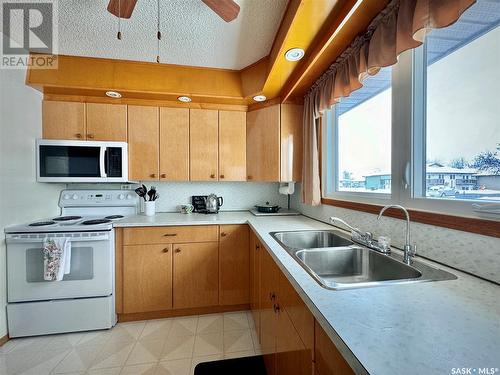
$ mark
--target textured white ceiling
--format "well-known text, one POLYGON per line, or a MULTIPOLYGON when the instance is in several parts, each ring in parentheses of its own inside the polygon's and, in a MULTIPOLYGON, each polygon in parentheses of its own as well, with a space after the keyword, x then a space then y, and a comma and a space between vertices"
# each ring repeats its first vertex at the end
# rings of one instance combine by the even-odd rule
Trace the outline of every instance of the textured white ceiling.
MULTIPOLYGON (((241 69, 269 54, 276 33, 280 24, 288 0, 236 0, 241 8, 238 18, 230 23, 226 23, 200 0, 162 0, 160 3, 162 40, 160 44, 160 57, 162 63, 233 69, 241 69)), ((156 25, 156 0, 138 0, 132 17, 128 20, 121 19, 122 41, 116 39, 118 20, 106 10, 108 0, 59 0, 59 44, 59 54, 155 62, 157 52, 156 25)))

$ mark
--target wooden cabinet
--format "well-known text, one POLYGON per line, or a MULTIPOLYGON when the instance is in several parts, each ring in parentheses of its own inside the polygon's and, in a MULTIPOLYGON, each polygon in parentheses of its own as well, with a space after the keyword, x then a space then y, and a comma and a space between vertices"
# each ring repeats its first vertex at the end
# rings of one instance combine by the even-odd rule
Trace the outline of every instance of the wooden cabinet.
POLYGON ((218 179, 218 110, 190 109, 190 181, 217 181, 218 179))
POLYGON ((43 101, 42 106, 42 138, 47 139, 85 140, 85 103, 75 102, 51 101, 43 101))
POLYGON ((172 308, 172 245, 131 245, 123 247, 123 312, 130 313, 165 310, 172 308))
POLYGON ((281 181, 285 182, 301 180, 302 166, 302 134, 303 124, 302 117, 303 106, 290 104, 277 104, 252 111, 247 113, 247 173, 249 181, 281 181))
POLYGON ((209 242, 205 243, 197 243, 173 244, 173 288, 174 292, 173 299, 173 305, 174 309, 190 308, 206 306, 214 306, 218 304, 218 279, 219 275, 218 264, 218 242, 209 242))
POLYGON ((280 150, 279 146, 280 142, 280 105, 275 105, 252 111, 247 113, 247 177, 249 181, 279 181, 280 177, 280 150))
POLYGON ((253 319, 255 324, 255 328, 258 336, 260 335, 260 261, 261 245, 257 237, 253 231, 250 231, 249 245, 250 271, 250 306, 252 314, 253 319))
POLYGON ((219 180, 224 181, 246 181, 246 116, 245 112, 227 111, 219 111, 219 180))
POLYGON ((176 226, 154 227, 144 227, 128 228, 124 230, 123 241, 125 245, 136 244, 143 244, 147 243, 154 244, 177 243, 202 242, 209 242, 218 241, 218 227, 215 225, 202 225, 198 226, 176 226))
POLYGON ((159 111, 158 107, 144 106, 128 106, 128 136, 129 178, 132 180, 158 180, 159 152, 159 111))
POLYGON ((86 136, 87 140, 106 141, 118 141, 127 142, 127 106, 125 105, 95 103, 86 103, 86 136))
POLYGON ((319 324, 315 321, 315 367, 318 375, 352 375, 354 372, 342 356, 338 350, 324 331, 319 324))
POLYGON ((189 181, 189 109, 185 108, 174 108, 160 107, 160 160, 160 180, 171 181, 189 181))
POLYGON ((243 225, 220 225, 219 259, 220 264, 219 271, 219 305, 236 305, 249 303, 249 275, 250 271, 249 254, 249 227, 245 224, 243 225))

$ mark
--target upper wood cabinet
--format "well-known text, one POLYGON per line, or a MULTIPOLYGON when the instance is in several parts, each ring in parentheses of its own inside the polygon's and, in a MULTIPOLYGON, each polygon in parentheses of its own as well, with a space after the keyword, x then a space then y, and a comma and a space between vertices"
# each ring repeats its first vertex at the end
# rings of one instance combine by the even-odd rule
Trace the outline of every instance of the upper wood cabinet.
POLYGON ((218 181, 218 176, 218 110, 190 109, 190 181, 218 181))
POLYGON ((246 181, 246 116, 245 112, 227 111, 219 111, 219 180, 224 181, 246 181))
POLYGON ((243 225, 220 225, 220 231, 219 254, 219 261, 220 265, 219 270, 220 275, 219 296, 219 305, 236 305, 249 303, 249 274, 250 270, 249 257, 249 227, 244 223, 243 225))
POLYGON ((173 268, 173 287, 174 291, 173 302, 174 309, 201 307, 218 305, 219 278, 218 261, 218 242, 208 242, 204 243, 173 244, 174 267, 173 268))
POLYGON ((153 180, 158 179, 159 151, 159 111, 158 107, 142 106, 128 106, 128 146, 129 168, 129 178, 132 180, 153 180))
POLYGON ((160 180, 171 181, 189 181, 189 109, 185 108, 174 108, 160 107, 160 114, 160 180))
POLYGON ((277 104, 252 111, 247 113, 247 173, 249 181, 279 181, 288 182, 301 180, 302 166, 302 116, 303 106, 290 104, 277 104))
POLYGON ((124 246, 123 251, 123 313, 129 313, 155 311, 171 309, 172 305, 172 245, 149 245, 140 245, 124 246))
POLYGON ((42 108, 42 119, 43 123, 42 130, 42 137, 45 139, 56 139, 79 140, 85 140, 85 103, 75 102, 49 101, 43 101, 42 108))
POLYGON ((247 113, 247 177, 249 181, 280 181, 280 175, 280 105, 275 105, 252 111, 247 113))
POLYGON ((127 141, 127 106, 125 105, 95 103, 86 103, 86 136, 87 140, 106 141, 127 141))

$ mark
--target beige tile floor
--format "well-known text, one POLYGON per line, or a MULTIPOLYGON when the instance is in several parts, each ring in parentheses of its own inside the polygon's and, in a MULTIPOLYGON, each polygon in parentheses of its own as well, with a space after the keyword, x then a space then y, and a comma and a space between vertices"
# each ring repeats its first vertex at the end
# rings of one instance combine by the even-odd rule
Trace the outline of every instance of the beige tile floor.
POLYGON ((207 361, 256 355, 259 351, 253 320, 249 311, 238 312, 123 323, 109 330, 44 336, 9 340, 0 350, 0 375, 47 375, 51 374, 134 375, 142 374, 153 375, 186 375, 193 374, 196 364, 207 361))

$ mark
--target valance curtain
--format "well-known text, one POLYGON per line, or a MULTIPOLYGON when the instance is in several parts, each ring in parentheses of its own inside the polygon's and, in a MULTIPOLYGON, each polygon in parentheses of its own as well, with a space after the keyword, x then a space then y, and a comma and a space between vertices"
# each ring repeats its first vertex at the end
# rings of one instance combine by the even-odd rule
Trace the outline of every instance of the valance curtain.
POLYGON ((476 0, 392 0, 373 20, 365 33, 357 37, 318 80, 311 87, 304 100, 304 145, 302 187, 302 201, 306 204, 318 206, 321 202, 320 179, 319 174, 318 121, 323 111, 329 108, 341 98, 362 87, 362 82, 367 76, 377 74, 382 67, 393 65, 397 62, 398 55, 407 50, 415 48, 422 44, 427 31, 434 28, 443 28, 456 22, 463 12, 476 2, 476 0))

